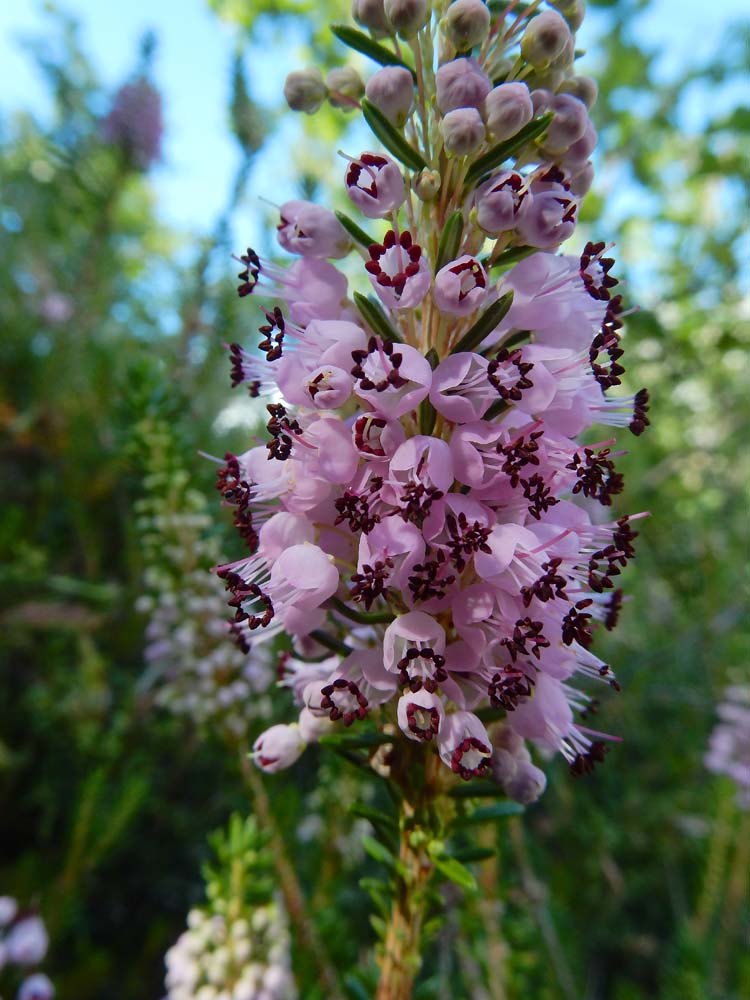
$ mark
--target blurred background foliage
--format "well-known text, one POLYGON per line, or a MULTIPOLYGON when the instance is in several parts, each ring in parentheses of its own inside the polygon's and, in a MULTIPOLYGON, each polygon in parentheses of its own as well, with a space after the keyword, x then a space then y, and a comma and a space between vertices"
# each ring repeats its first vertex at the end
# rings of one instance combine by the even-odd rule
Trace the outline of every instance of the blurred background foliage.
MULTIPOLYGON (((97 79, 73 20, 56 13, 28 52, 46 81, 52 113, 42 120, 19 108, 3 107, 0 119, 0 271, 2 390, 0 404, 2 663, 0 667, 0 889, 40 908, 54 942, 47 968, 62 998, 136 1000, 161 996, 164 952, 181 931, 188 908, 201 898, 207 834, 253 802, 279 851, 293 857, 316 920, 319 940, 295 939, 294 965, 302 997, 326 997, 315 971, 326 942, 336 941, 333 965, 362 972, 344 988, 351 997, 366 996, 372 931, 361 915, 369 903, 360 888, 363 822, 345 808, 360 792, 345 763, 314 748, 290 773, 260 780, 242 768, 222 737, 155 710, 141 694, 145 620, 134 608, 143 590, 144 555, 135 521, 147 464, 133 430, 145 415, 171 428, 172 448, 193 486, 213 503, 211 467, 196 452, 245 448, 252 421, 216 420, 228 401, 225 343, 246 339, 253 320, 235 297, 231 252, 244 247, 229 221, 245 199, 256 156, 275 156, 268 135, 306 133, 300 196, 334 190, 337 170, 331 156, 346 121, 341 111, 304 121, 261 112, 253 101, 252 48, 290 38, 308 61, 333 66, 347 59, 324 26, 347 15, 340 0, 314 4, 209 0, 213 11, 236 27, 229 123, 243 155, 216 226, 204 233, 174 232, 161 222, 147 171, 101 129, 112 98, 97 79)), ((712 60, 683 66, 666 80, 655 53, 638 42, 637 19, 648 0, 600 0, 595 5, 600 36, 586 66, 599 80, 600 173, 578 236, 613 240, 631 306, 625 343, 631 389, 649 385, 653 425, 621 462, 628 482, 622 513, 647 509, 621 627, 603 646, 622 678, 623 694, 604 699, 601 727, 624 737, 595 776, 575 782, 553 761, 549 792, 527 815, 481 833, 499 855, 478 868, 482 892, 461 900, 455 886, 444 894, 444 922, 426 962, 419 997, 557 1000, 726 1000, 750 996, 747 815, 735 809, 732 786, 704 772, 702 760, 723 685, 747 677, 748 290, 745 176, 750 150, 750 114, 738 95, 747 94, 750 27, 737 24, 712 60)), ((148 77, 152 38, 133 57, 133 80, 148 77)))

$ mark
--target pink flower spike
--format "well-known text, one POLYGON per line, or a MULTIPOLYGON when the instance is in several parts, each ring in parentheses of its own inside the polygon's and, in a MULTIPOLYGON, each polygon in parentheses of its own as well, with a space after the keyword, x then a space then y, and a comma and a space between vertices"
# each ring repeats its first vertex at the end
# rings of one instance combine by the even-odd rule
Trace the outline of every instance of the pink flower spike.
POLYGON ((479 260, 469 255, 463 255, 437 272, 433 289, 433 301, 442 312, 457 316, 468 316, 482 306, 487 298, 489 290, 489 279, 487 273, 479 260))

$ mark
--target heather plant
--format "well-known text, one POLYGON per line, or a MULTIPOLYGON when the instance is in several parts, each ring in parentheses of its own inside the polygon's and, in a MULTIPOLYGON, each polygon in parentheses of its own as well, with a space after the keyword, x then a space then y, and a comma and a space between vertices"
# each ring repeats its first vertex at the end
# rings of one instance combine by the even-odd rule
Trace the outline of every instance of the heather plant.
POLYGON ((35 912, 21 910, 16 899, 8 895, 0 897, 0 983, 4 987, 16 981, 17 987, 16 1000, 52 1000, 55 994, 53 984, 47 975, 39 969, 47 953, 49 938, 43 919, 35 912))
POLYGON ((603 759, 612 738, 587 724, 597 699, 574 683, 596 681, 619 689, 613 670, 591 650, 596 630, 615 626, 623 598, 615 580, 634 553, 636 516, 606 517, 613 497, 624 489, 612 436, 583 445, 579 437, 597 423, 641 434, 648 425, 648 392, 621 395, 623 302, 605 242, 588 242, 578 256, 557 252, 573 232, 591 178, 596 132, 587 113, 597 88, 572 68, 581 8, 504 10, 492 16, 483 3, 354 5, 354 16, 371 34, 341 24, 332 29, 343 42, 383 65, 367 82, 364 96, 332 90, 314 67, 287 76, 285 95, 292 109, 314 115, 324 102, 356 104, 384 149, 343 155, 343 187, 360 220, 299 199, 279 206, 278 241, 296 262, 278 265, 249 249, 242 257, 239 296, 264 303, 259 354, 232 344, 232 385, 247 384, 251 397, 269 395, 268 442, 224 459, 216 482, 249 554, 217 570, 230 592, 234 629, 258 646, 280 636, 290 637, 279 668, 300 709, 296 722, 274 724, 253 743, 254 762, 271 774, 294 764, 308 744, 322 740, 348 750, 390 783, 399 799, 397 847, 372 846, 391 867, 392 881, 373 895, 382 908, 379 997, 407 997, 420 964, 421 936, 435 871, 467 888, 475 879, 446 844, 485 796, 508 796, 525 806, 539 798, 547 780, 526 746, 564 755, 574 775, 588 774, 603 759), (367 278, 374 296, 348 289, 348 277, 334 262, 356 253, 348 272, 361 287, 367 278))

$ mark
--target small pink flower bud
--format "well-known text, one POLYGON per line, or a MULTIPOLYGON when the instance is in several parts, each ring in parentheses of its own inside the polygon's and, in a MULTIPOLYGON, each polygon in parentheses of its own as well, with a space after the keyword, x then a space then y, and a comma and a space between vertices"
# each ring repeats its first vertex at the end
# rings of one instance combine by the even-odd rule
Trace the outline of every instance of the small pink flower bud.
POLYGON ((313 66, 303 70, 295 71, 288 74, 284 85, 284 96, 291 110, 314 114, 321 107, 327 95, 327 89, 319 70, 313 66))
POLYGON ((485 99, 485 110, 488 133, 497 141, 503 141, 517 134, 533 117, 534 109, 528 87, 522 83, 513 82, 501 84, 493 89, 485 99))
POLYGON ((396 127, 401 128, 408 118, 413 106, 414 96, 414 83, 411 73, 406 68, 393 66, 381 69, 371 77, 366 86, 365 93, 369 101, 380 109, 383 113, 396 127))
POLYGON ((554 116, 547 130, 544 140, 544 150, 554 154, 563 153, 576 142, 584 136, 589 122, 586 105, 579 99, 569 94, 557 94, 545 101, 546 107, 554 112, 554 116))
POLYGON ((399 726, 404 734, 410 739, 417 741, 429 741, 437 737, 445 712, 443 702, 437 695, 422 688, 414 693, 408 692, 400 698, 397 707, 397 717, 399 726))
POLYGON ((8 959, 12 963, 23 966, 30 966, 37 965, 44 957, 47 951, 49 940, 43 920, 37 916, 28 916, 13 925, 4 942, 8 959))
POLYGON ((485 269, 477 259, 469 255, 464 255, 444 267, 436 274, 433 291, 433 299, 437 307, 443 312, 458 316, 466 316, 478 309, 486 300, 489 288, 489 280, 485 269))
POLYGON ((584 19, 586 10, 584 0, 548 0, 549 5, 557 9, 563 16, 572 30, 575 31, 580 27, 584 19))
POLYGON ((445 150, 449 155, 458 156, 466 156, 475 151, 482 143, 485 137, 485 127, 479 112, 474 108, 460 108, 447 113, 441 123, 441 128, 445 150))
POLYGON ((580 167, 572 176, 570 180, 570 186, 571 192, 581 200, 590 189, 594 178, 594 168, 592 162, 589 160, 580 167))
POLYGON ((574 76, 564 81, 561 89, 563 93, 568 93, 582 101, 589 109, 595 105, 598 95, 598 87, 596 82, 592 77, 582 76, 574 76))
POLYGON ((50 979, 44 973, 36 973, 25 979, 21 985, 17 996, 17 1000, 52 1000, 55 994, 55 989, 50 979))
POLYGON ((426 169, 422 171, 414 177, 412 184, 413 191, 421 201, 431 201, 436 197, 440 190, 442 177, 438 171, 426 169))
POLYGON ((331 69, 326 77, 326 84, 329 94, 329 100, 332 106, 346 110, 352 110, 355 106, 353 102, 357 102, 364 92, 364 84, 360 75, 353 67, 345 66, 331 69), (343 100, 334 95, 340 95, 345 99, 343 100))
POLYGON ((536 68, 544 69, 558 56, 562 53, 571 40, 571 32, 564 18, 554 11, 544 11, 531 19, 521 39, 521 55, 536 68))
POLYGON ((0 896, 0 928, 5 927, 13 921, 18 911, 18 905, 16 900, 10 896, 0 896))
POLYGON ((523 805, 528 805, 538 800, 546 788, 546 776, 543 771, 530 762, 519 760, 514 773, 502 784, 508 796, 515 801, 523 805))
POLYGON ((359 24, 379 34, 392 34, 392 29, 384 9, 384 0, 353 0, 352 9, 353 19, 359 24))
POLYGON ((345 177, 346 190, 351 201, 368 217, 375 218, 386 215, 401 205, 406 195, 404 182, 398 165, 391 159, 383 154, 363 152, 358 159, 350 161, 345 177))
POLYGON ((436 99, 439 110, 444 114, 458 108, 479 107, 490 92, 492 83, 474 59, 460 58, 444 64, 438 70, 436 76, 436 99))
POLYGON ((301 755, 307 745, 300 732, 299 727, 295 724, 287 725, 279 724, 271 727, 260 735, 254 743, 252 755, 255 765, 267 773, 275 773, 292 765, 301 755))
POLYGON ((430 15, 430 9, 428 0, 384 0, 384 9, 389 22, 393 29, 404 38, 413 37, 427 22, 430 15))
POLYGON ((459 51, 467 51, 480 44, 487 38, 490 26, 490 13, 483 0, 456 0, 450 5, 441 25, 443 32, 454 47, 459 51))
POLYGON ((340 258, 346 255, 351 247, 351 239, 332 211, 307 201, 293 200, 282 205, 280 211, 280 223, 277 227, 278 239, 281 246, 289 252, 311 257, 328 258, 340 258))

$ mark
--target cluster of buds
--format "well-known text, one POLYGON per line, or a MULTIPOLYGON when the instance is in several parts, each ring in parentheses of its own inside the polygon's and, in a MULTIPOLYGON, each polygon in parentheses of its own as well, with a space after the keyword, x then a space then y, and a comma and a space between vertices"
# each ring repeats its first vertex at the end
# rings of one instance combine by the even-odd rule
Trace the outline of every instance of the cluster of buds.
POLYGON ((356 0, 353 15, 370 33, 334 28, 349 44, 387 64, 369 80, 358 106, 387 153, 370 149, 346 158, 342 183, 362 222, 303 201, 286 202, 279 211, 278 243, 298 259, 284 267, 247 249, 238 293, 264 306, 259 351, 231 345, 232 385, 246 384, 251 396, 269 395, 269 440, 225 461, 217 482, 247 548, 243 557, 217 570, 229 590, 235 623, 265 640, 284 633, 293 643, 281 665, 301 712, 294 724, 273 726, 255 741, 254 761, 267 772, 284 768, 330 727, 373 725, 420 744, 461 778, 493 777, 523 802, 532 800, 544 787, 543 775, 531 764, 523 741, 564 754, 574 774, 588 773, 603 757, 608 738, 585 724, 597 702, 574 686, 579 678, 618 687, 613 670, 591 650, 597 628, 613 628, 623 599, 615 581, 633 554, 635 516, 605 516, 622 484, 613 437, 583 445, 576 439, 597 423, 628 429, 638 436, 647 426, 648 393, 610 397, 621 381, 622 301, 604 243, 588 243, 579 255, 557 252, 576 227, 579 205, 592 178, 589 157, 597 137, 587 113, 595 85, 573 75, 574 33, 583 7, 575 0, 539 14, 536 6, 495 13, 478 0, 430 4, 425 0, 356 0), (369 296, 353 289, 335 261, 353 253, 346 272, 369 296), (505 721, 495 742, 483 723, 490 718, 505 721))
POLYGON ((187 917, 187 929, 165 955, 167 1000, 295 1000, 297 994, 290 968, 290 941, 285 913, 271 893, 267 867, 258 848, 258 833, 251 819, 244 823, 236 816, 231 819, 228 837, 218 837, 219 870, 208 869, 208 905, 192 909, 187 917))
POLYGON ((724 775, 732 779, 737 787, 737 803, 744 810, 750 809, 750 684, 732 684, 725 689, 723 699, 717 709, 719 720, 711 735, 708 752, 705 757, 705 767, 713 773, 724 775))
POLYGON ((0 896, 0 974, 6 966, 17 966, 23 978, 16 996, 16 1000, 52 1000, 56 992, 50 980, 44 973, 32 970, 41 963, 47 952, 49 940, 43 920, 36 913, 20 912, 17 900, 10 896, 0 896))
POLYGON ((147 667, 142 686, 155 692, 155 702, 172 713, 192 719, 199 727, 207 727, 235 740, 244 738, 252 721, 271 713, 267 691, 274 677, 268 650, 261 646, 251 651, 245 629, 227 626, 224 588, 219 580, 207 570, 218 561, 218 544, 211 532, 211 521, 205 496, 189 487, 189 476, 176 457, 169 428, 161 422, 145 420, 139 431, 147 457, 144 487, 148 495, 139 502, 137 526, 140 531, 147 562, 144 572, 145 593, 137 600, 136 609, 148 617, 144 655, 147 667))

